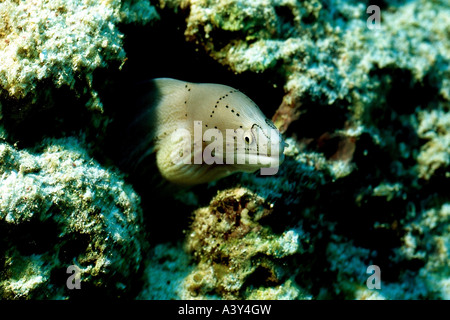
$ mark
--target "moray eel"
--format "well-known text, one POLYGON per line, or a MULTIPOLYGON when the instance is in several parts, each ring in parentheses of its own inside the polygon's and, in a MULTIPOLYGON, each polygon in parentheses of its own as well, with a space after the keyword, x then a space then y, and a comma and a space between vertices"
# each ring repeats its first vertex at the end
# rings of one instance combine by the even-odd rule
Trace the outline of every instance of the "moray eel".
POLYGON ((129 147, 126 152, 126 158, 129 165, 142 168, 147 158, 156 154, 156 164, 162 176, 167 180, 176 184, 189 186, 216 180, 236 172, 253 172, 260 169, 263 175, 275 174, 284 158, 283 153, 285 145, 280 133, 269 119, 265 117, 256 104, 240 91, 225 85, 206 83, 193 83, 167 78, 160 78, 147 81, 143 88, 144 93, 137 94, 140 98, 139 103, 144 111, 135 116, 127 131, 126 138, 129 147))

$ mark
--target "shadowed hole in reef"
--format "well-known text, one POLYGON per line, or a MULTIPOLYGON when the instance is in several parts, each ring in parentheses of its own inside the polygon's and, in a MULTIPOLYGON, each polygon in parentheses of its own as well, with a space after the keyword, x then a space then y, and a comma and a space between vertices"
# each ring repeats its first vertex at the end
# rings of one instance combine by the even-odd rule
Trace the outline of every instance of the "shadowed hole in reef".
POLYGON ((72 234, 59 241, 64 244, 60 248, 58 257, 62 264, 66 265, 70 265, 75 262, 79 255, 85 254, 91 240, 90 236, 86 234, 72 234))
POLYGON ((194 43, 186 41, 184 33, 188 11, 181 11, 176 14, 166 9, 160 11, 162 19, 149 26, 124 25, 119 28, 126 35, 124 39, 124 48, 127 53, 127 60, 121 73, 128 81, 137 82, 158 77, 167 77, 194 82, 210 82, 228 85, 242 91, 258 104, 263 111, 267 111, 266 115, 270 118, 281 102, 284 94, 283 85, 283 78, 275 70, 257 74, 248 71, 237 75, 226 66, 222 65, 209 56, 202 47, 198 47, 194 43))
POLYGON ((82 92, 82 82, 75 84, 75 91, 66 86, 55 88, 53 83, 49 80, 44 80, 36 85, 34 96, 29 95, 22 99, 2 98, 2 106, 3 124, 8 133, 10 140, 16 142, 18 148, 32 147, 35 143, 41 141, 44 136, 62 137, 73 132, 78 132, 81 128, 85 128, 90 123, 92 115, 87 109, 85 105, 87 101, 86 96, 80 98, 77 92, 82 92))
POLYGON ((41 254, 51 250, 57 241, 58 227, 53 221, 31 221, 23 223, 19 225, 14 225, 10 226, 8 232, 7 232, 13 241, 19 252, 23 255, 41 254))
MULTIPOLYGON (((411 114, 419 107, 426 108, 430 102, 434 101, 439 95, 439 89, 437 85, 433 83, 432 74, 427 74, 421 82, 416 81, 410 70, 386 67, 388 68, 378 69, 370 72, 370 77, 378 78, 384 91, 387 91, 386 98, 386 105, 378 106, 386 112, 391 113, 393 109, 397 114, 411 114)), ((389 120, 391 117, 379 117, 373 119, 389 120)))
POLYGON ((252 99, 270 119, 280 104, 284 94, 282 77, 276 70, 272 70, 258 74, 250 72, 236 74, 226 66, 222 65, 206 54, 203 47, 198 47, 194 43, 186 41, 184 34, 188 12, 182 10, 176 14, 167 10, 160 9, 162 19, 149 26, 123 25, 119 27, 125 35, 124 48, 127 53, 127 59, 120 72, 117 68, 99 69, 94 74, 93 87, 98 91, 102 101, 104 102, 106 114, 115 119, 126 105, 129 111, 130 97, 126 89, 153 78, 168 77, 193 82, 204 82, 225 84, 240 90, 252 99))
POLYGON ((274 271, 269 269, 268 267, 262 266, 258 266, 254 272, 247 278, 245 285, 257 288, 262 286, 265 287, 270 287, 279 284, 279 280, 276 276, 274 271))
POLYGON ((343 101, 337 101, 333 104, 329 105, 323 100, 319 98, 314 98, 307 94, 301 97, 301 113, 299 119, 291 123, 285 135, 297 134, 299 138, 318 138, 325 133, 332 133, 336 130, 344 128, 346 120, 349 118, 348 109, 348 103, 343 101))
MULTIPOLYGON (((99 298, 134 298, 137 294, 137 288, 139 288, 138 280, 128 281, 118 274, 117 273, 113 274, 114 281, 110 281, 107 277, 103 278, 105 274, 95 275, 89 273, 81 274, 80 285, 79 289, 74 288, 70 290, 67 285, 68 280, 74 285, 74 279, 69 277, 74 276, 74 272, 67 272, 67 267, 65 267, 52 269, 51 274, 51 284, 63 290, 62 294, 76 300, 80 299, 85 301, 91 299, 95 300, 99 298), (119 284, 123 284, 124 288, 119 284)), ((135 278, 139 279, 139 275, 135 278)))
MULTIPOLYGON (((160 9, 162 19, 149 26, 125 25, 120 26, 120 30, 125 34, 124 47, 127 53, 127 58, 121 71, 111 68, 98 70, 94 75, 93 87, 98 91, 105 108, 105 113, 117 122, 120 113, 129 110, 130 98, 126 88, 133 84, 140 83, 146 80, 159 77, 166 77, 195 82, 204 82, 225 84, 240 90, 252 99, 270 119, 280 104, 284 95, 281 76, 275 71, 269 71, 258 74, 248 72, 237 74, 213 59, 204 52, 204 48, 198 47, 193 43, 186 41, 184 34, 188 12, 181 10, 176 14, 165 9, 160 9)), ((185 227, 192 208, 187 208, 185 204, 173 199, 173 192, 165 198, 155 194, 161 191, 152 189, 146 174, 141 173, 134 177, 129 177, 129 181, 142 198, 142 206, 145 212, 144 217, 151 216, 152 222, 148 224, 153 237, 167 240, 174 239, 173 235, 185 227), (158 203, 157 207, 165 206, 167 211, 180 213, 175 215, 162 212, 156 213, 155 199, 158 203), (160 225, 173 225, 170 235, 160 225)), ((106 143, 102 149, 114 151, 116 147, 113 141, 106 143)), ((153 176, 158 175, 156 167, 150 171, 153 176)), ((114 159, 112 164, 117 164, 114 159)))
POLYGON ((63 290, 62 294, 76 300, 77 299, 85 300, 92 299, 97 299, 100 297, 104 298, 107 297, 115 298, 115 296, 108 290, 107 285, 100 285, 96 286, 93 280, 86 281, 81 275, 80 284, 80 289, 72 288, 74 289, 69 289, 67 285, 68 279, 70 283, 74 284, 74 279, 69 277, 74 276, 74 272, 66 272, 69 265, 58 268, 53 268, 50 274, 51 284, 56 287, 63 290))
POLYGON ((287 5, 281 5, 275 7, 275 11, 277 16, 280 21, 281 26, 279 31, 281 36, 282 35, 287 33, 291 30, 294 29, 295 18, 296 18, 291 8, 287 5))

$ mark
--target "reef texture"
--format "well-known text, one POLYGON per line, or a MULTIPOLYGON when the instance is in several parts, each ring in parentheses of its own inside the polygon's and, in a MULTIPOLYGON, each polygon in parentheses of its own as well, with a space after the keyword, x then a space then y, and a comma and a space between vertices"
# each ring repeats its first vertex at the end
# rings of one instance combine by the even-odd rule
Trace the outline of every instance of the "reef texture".
POLYGON ((17 1, 7 0, 0 3, 0 97, 8 101, 8 106, 18 99, 22 100, 20 106, 9 106, 15 110, 8 111, 14 119, 21 119, 37 109, 49 108, 53 101, 51 97, 59 87, 66 87, 73 91, 76 97, 85 96, 87 107, 93 110, 102 110, 102 103, 92 86, 94 69, 108 67, 108 62, 119 61, 119 65, 127 56, 122 46, 123 35, 116 26, 120 23, 146 23, 159 17, 148 1, 125 1, 51 0, 17 1))
POLYGON ((381 9, 380 29, 373 30, 367 26, 369 1, 343 0, 273 0, 37 1, 5 1, 0 4, 0 105, 5 133, 0 149, 0 296, 11 299, 88 297, 99 292, 105 296, 162 299, 450 299, 449 265, 450 237, 449 211, 450 113, 450 7, 447 0, 375 1, 381 9), (125 105, 113 106, 110 91, 95 87, 99 69, 108 75, 139 75, 140 70, 160 70, 151 75, 176 77, 188 81, 200 75, 214 79, 219 75, 243 84, 237 87, 254 99, 287 137, 286 159, 275 176, 237 174, 215 182, 162 196, 145 193, 145 181, 129 186, 110 160, 90 158, 101 152, 104 127, 95 122, 71 123, 73 130, 61 129, 70 137, 60 139, 23 131, 23 138, 34 136, 35 145, 22 146, 15 123, 51 108, 61 109, 81 105, 88 113, 103 110, 109 116, 125 105), (66 289, 67 267, 74 263, 82 269, 81 290, 66 289), (366 284, 369 265, 378 265, 381 271, 381 289, 369 289, 366 284), (156 238, 151 229, 170 236, 156 238), (143 40, 151 44, 151 50, 143 50, 143 40), (75 138, 85 130, 84 139, 75 138), (93 132, 101 138, 92 140, 93 132))
MULTIPOLYGON (((218 195, 207 208, 197 210, 186 241, 197 265, 185 282, 186 293, 177 292, 180 297, 250 298, 260 290, 273 293, 262 297, 373 299, 448 299, 450 292, 448 280, 449 223, 447 209, 450 199, 443 189, 448 188, 450 87, 450 43, 448 39, 450 8, 445 1, 399 1, 379 3, 381 10, 381 28, 373 31, 367 27, 367 7, 373 3, 356 1, 300 1, 279 0, 243 1, 233 0, 216 2, 192 1, 161 1, 162 7, 186 11, 185 39, 237 74, 259 73, 267 82, 277 85, 271 77, 280 77, 286 93, 277 110, 272 109, 274 122, 288 136, 285 162, 275 177, 240 176, 239 183, 273 205, 264 227, 256 230, 235 218, 231 227, 217 208, 224 194, 218 195), (309 252, 292 254, 309 257, 294 261, 296 268, 289 269, 290 279, 278 278, 271 254, 261 252, 257 241, 269 241, 269 248, 277 248, 280 237, 300 224, 308 240, 309 252), (378 265, 382 272, 382 290, 367 289, 368 265, 378 265), (283 295, 277 288, 291 282, 300 294, 283 295), (258 286, 252 285, 252 274, 264 270, 258 286), (218 232, 222 224, 228 226, 227 236, 218 232), (264 256, 262 266, 256 257, 259 252, 264 256), (278 236, 268 236, 268 225, 278 236), (229 234, 240 235, 239 241, 230 239, 229 234), (251 244, 252 236, 256 236, 255 245, 251 244)), ((240 205, 240 189, 228 190, 229 202, 239 204, 226 217, 239 217, 246 206, 240 205)), ((213 186, 220 189, 237 182, 219 182, 213 186)))
POLYGON ((308 245, 308 241, 301 229, 293 229, 287 230, 281 234, 274 234, 270 227, 259 224, 264 218, 272 213, 271 205, 262 198, 242 188, 221 191, 211 202, 209 207, 198 209, 194 214, 194 221, 186 235, 187 241, 187 249, 197 262, 197 266, 186 278, 184 283, 185 293, 184 299, 205 298, 211 295, 226 299, 250 298, 255 299, 269 298, 276 299, 295 299, 306 296, 293 282, 290 278, 293 273, 289 268, 288 257, 301 254, 308 245))
POLYGON ((1 232, 0 247, 0 297, 6 299, 63 299, 75 296, 81 292, 89 297, 100 294, 110 298, 128 296, 132 288, 132 275, 139 270, 142 259, 143 243, 141 234, 142 214, 139 204, 139 198, 130 186, 126 185, 116 173, 103 169, 80 147, 81 143, 74 138, 46 141, 46 146, 39 152, 33 153, 18 150, 3 141, 0 145, 0 228, 1 232), (79 268, 81 290, 66 287, 66 281, 73 272, 67 273, 67 268, 72 265, 79 268))

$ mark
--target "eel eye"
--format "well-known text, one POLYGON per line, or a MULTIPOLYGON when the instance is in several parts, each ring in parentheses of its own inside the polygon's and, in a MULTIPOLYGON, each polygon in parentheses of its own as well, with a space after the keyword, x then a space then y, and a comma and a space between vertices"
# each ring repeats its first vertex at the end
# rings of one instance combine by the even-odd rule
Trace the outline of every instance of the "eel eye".
POLYGON ((253 138, 252 133, 248 131, 248 133, 247 131, 244 135, 244 140, 246 143, 247 144, 251 144, 253 140, 253 138))

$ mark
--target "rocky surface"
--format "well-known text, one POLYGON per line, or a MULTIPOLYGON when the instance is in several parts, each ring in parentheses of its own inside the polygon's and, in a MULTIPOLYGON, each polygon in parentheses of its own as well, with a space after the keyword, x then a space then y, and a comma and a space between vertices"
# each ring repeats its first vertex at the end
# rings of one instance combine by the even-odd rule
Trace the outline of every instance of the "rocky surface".
POLYGON ((448 258, 449 244, 449 184, 450 40, 450 10, 447 1, 416 1, 290 0, 218 0, 107 1, 103 2, 43 0, 31 2, 4 1, 0 5, 0 103, 2 135, 0 150, 0 297, 14 299, 89 297, 93 295, 150 299, 450 299, 448 258), (218 181, 188 189, 150 189, 147 180, 129 179, 126 172, 120 172, 115 158, 104 152, 104 141, 119 113, 127 110, 129 98, 125 84, 162 76, 197 82, 217 82, 238 88, 250 96, 284 133, 289 145, 285 160, 276 176, 261 177, 256 174, 237 174, 218 181), (74 264, 81 268, 81 290, 67 290, 67 266, 74 264), (381 272, 381 290, 366 287, 369 265, 379 265, 381 272), (381 27, 374 31, 367 26, 369 4, 377 4, 381 11, 381 27))
POLYGON ((47 145, 36 152, 20 151, 4 142, 0 144, 0 166, 1 170, 0 189, 0 228, 2 236, 0 242, 0 266, 2 270, 0 278, 0 297, 8 299, 64 299, 77 296, 80 292, 65 285, 66 281, 73 272, 67 272, 67 268, 74 265, 79 270, 80 284, 85 297, 101 294, 107 297, 127 297, 135 290, 130 279, 140 269, 145 251, 142 229, 142 211, 140 207, 140 199, 130 186, 125 184, 119 174, 103 168, 90 157, 82 147, 83 143, 73 137, 64 139, 43 141, 47 145))

